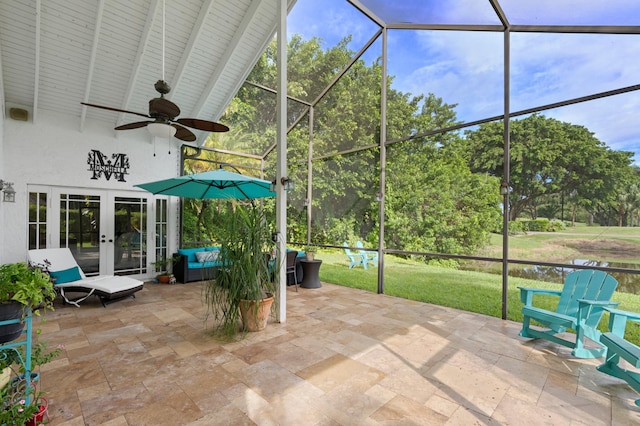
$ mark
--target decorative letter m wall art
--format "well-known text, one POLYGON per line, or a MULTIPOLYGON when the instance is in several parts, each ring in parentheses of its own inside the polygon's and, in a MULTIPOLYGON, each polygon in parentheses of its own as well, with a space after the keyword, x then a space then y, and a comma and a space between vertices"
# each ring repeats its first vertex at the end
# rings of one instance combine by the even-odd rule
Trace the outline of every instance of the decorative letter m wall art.
POLYGON ((91 179, 96 180, 104 175, 106 180, 110 180, 111 176, 113 175, 115 179, 121 182, 126 182, 125 177, 128 173, 129 166, 129 159, 127 155, 122 153, 115 153, 111 154, 111 160, 108 160, 108 157, 96 149, 89 151, 87 163, 89 166, 89 171, 93 173, 91 179))

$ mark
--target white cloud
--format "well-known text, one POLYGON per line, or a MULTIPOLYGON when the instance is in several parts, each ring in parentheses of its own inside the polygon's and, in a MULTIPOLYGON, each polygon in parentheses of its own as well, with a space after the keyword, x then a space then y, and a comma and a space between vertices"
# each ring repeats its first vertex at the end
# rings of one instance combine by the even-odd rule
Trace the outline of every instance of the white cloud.
MULTIPOLYGON (((640 46, 636 36, 614 35, 559 34, 512 34, 511 45, 511 110, 516 111, 638 84, 640 62, 633 59, 640 56, 640 46)), ((390 59, 390 73, 397 75, 393 88, 414 94, 434 93, 448 103, 457 103, 458 118, 469 121, 501 114, 503 109, 503 61, 502 34, 488 33, 421 31, 396 35, 390 59), (415 35, 415 44, 403 43, 399 37, 406 38, 409 33, 415 35), (412 58, 411 67, 405 67, 406 56, 412 58)), ((601 140, 614 149, 640 151, 640 145, 635 146, 640 131, 635 124, 640 113, 640 97, 638 91, 633 93, 565 107, 544 113, 558 119, 587 127, 601 140)))

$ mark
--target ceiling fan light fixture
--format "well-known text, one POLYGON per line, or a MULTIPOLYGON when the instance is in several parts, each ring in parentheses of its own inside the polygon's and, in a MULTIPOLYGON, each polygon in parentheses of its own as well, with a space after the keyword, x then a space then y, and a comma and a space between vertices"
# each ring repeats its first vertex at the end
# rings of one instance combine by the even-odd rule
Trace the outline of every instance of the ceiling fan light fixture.
POLYGON ((150 134, 156 137, 163 138, 170 138, 174 136, 176 132, 176 128, 168 124, 162 123, 150 123, 146 125, 150 134))

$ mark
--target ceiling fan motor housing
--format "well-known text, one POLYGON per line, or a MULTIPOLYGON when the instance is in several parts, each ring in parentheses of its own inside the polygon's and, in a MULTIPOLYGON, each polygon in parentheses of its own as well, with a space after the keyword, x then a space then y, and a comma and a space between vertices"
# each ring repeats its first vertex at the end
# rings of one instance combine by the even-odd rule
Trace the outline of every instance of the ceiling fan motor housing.
POLYGON ((154 98, 149 101, 149 116, 153 118, 166 120, 171 121, 180 114, 180 110, 178 106, 169 100, 162 98, 154 98))

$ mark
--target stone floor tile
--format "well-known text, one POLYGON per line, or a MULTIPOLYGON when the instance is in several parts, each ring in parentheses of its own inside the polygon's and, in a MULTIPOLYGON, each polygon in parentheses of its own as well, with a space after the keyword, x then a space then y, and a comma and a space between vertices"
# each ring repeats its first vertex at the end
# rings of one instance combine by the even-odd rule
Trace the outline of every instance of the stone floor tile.
POLYGON ((211 335, 211 317, 205 322, 206 307, 201 304, 201 282, 182 285, 148 285, 134 298, 103 307, 96 299, 78 308, 57 304, 41 327, 43 341, 66 346, 61 356, 41 370, 40 386, 48 394, 51 426, 105 425, 109 426, 168 425, 295 425, 329 426, 374 425, 563 425, 640 424, 640 408, 633 403, 640 396, 625 383, 595 370, 599 360, 582 360, 572 357, 568 348, 518 336, 520 324, 471 313, 323 283, 322 289, 288 289, 288 322, 279 325, 272 317, 265 332, 247 333, 240 339, 223 341, 211 335))

